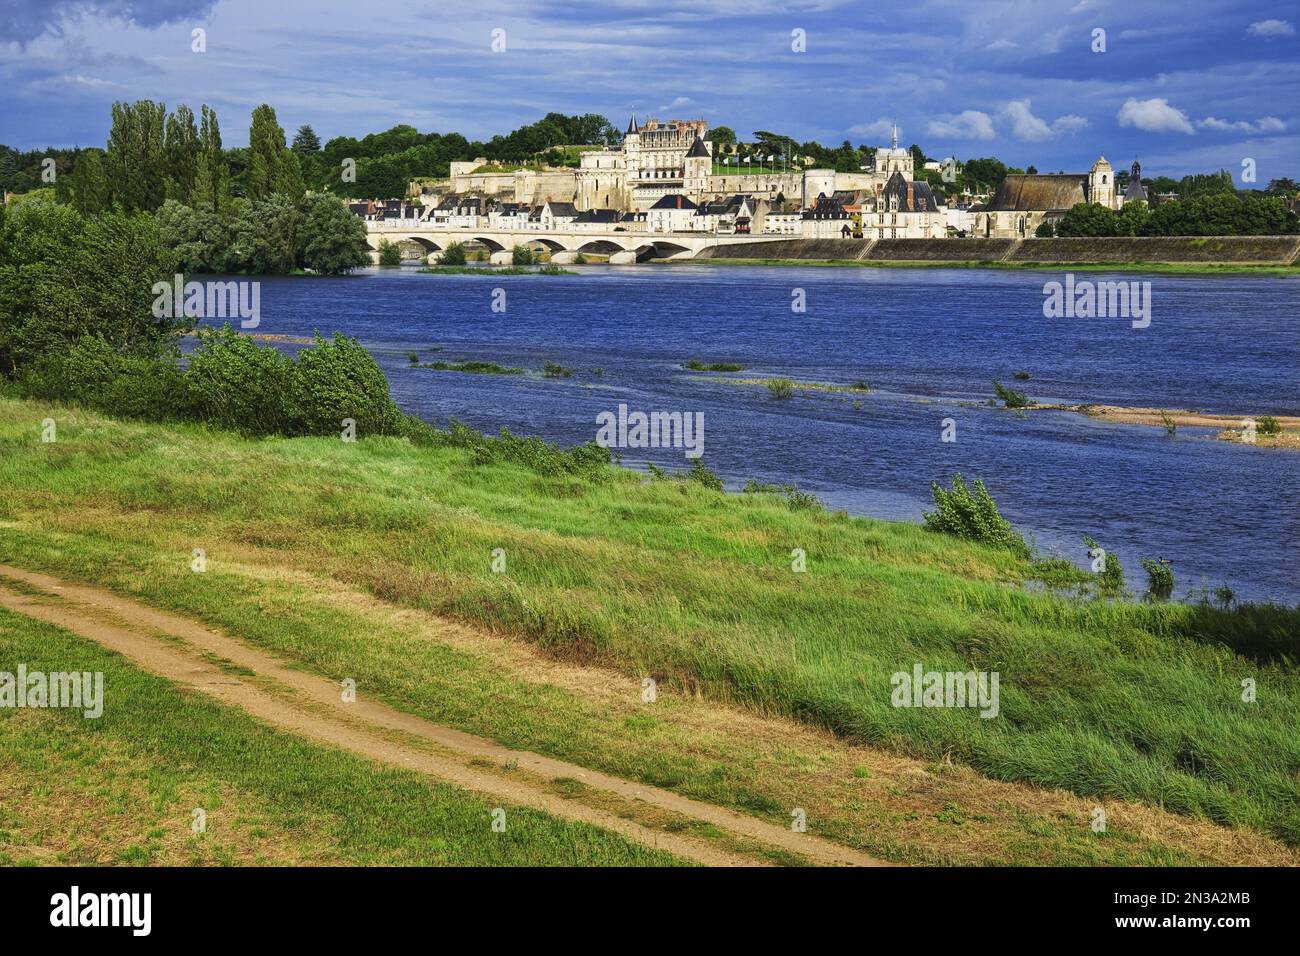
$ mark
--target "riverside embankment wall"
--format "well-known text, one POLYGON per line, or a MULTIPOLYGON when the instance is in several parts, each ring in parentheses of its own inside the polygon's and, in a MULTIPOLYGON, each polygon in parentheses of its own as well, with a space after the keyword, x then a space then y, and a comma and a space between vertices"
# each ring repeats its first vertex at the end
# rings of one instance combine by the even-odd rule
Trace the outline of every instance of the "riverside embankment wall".
POLYGON ((739 244, 705 248, 696 258, 730 258, 883 261, 1047 263, 1221 263, 1282 265, 1295 264, 1300 256, 1300 236, 1245 236, 1241 237, 1140 237, 1025 239, 794 239, 739 244))

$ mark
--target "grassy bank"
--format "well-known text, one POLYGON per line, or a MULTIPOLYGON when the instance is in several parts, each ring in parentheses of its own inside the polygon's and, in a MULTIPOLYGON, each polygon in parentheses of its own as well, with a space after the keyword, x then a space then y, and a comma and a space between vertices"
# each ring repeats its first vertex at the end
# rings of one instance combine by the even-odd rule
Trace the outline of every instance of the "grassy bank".
MULTIPOLYGON (((1278 611, 1068 601, 1019 588, 1030 567, 1008 553, 957 542, 912 526, 793 509, 776 495, 727 496, 684 482, 655 480, 612 469, 593 477, 543 475, 504 461, 476 464, 472 450, 412 447, 402 439, 253 441, 193 427, 126 424, 35 403, 4 401, 0 404, 0 559, 111 582, 162 603, 187 601, 217 615, 232 596, 210 592, 212 579, 187 573, 190 550, 202 546, 219 569, 223 554, 248 555, 368 590, 387 601, 444 615, 532 642, 559 659, 610 664, 626 673, 827 727, 845 739, 875 743, 928 760, 955 759, 1000 780, 1021 780, 1096 797, 1141 800, 1300 843, 1300 690, 1294 677, 1296 614, 1278 611), (1000 717, 983 720, 971 709, 898 709, 890 704, 890 675, 917 663, 929 670, 998 670, 1002 678, 1000 717), (40 422, 49 415, 59 422, 58 443, 40 443, 40 422), (1250 677, 1260 688, 1255 703, 1242 702, 1241 681, 1250 677), (807 551, 807 573, 790 570, 794 547, 807 551), (493 551, 505 554, 506 572, 493 573, 493 551)), ((289 653, 331 659, 365 657, 361 636, 335 636, 332 646, 300 647, 291 628, 277 639, 289 653)))
POLYGON ((361 758, 271 730, 240 711, 173 687, 84 638, 0 609, 0 670, 11 671, 19 660, 31 671, 102 671, 106 704, 102 718, 87 721, 78 710, 0 710, 0 864, 213 865, 671 865, 673 858, 586 824, 565 822, 521 806, 509 809, 514 824, 501 834, 491 831, 492 803, 414 772, 382 768, 361 758), (193 809, 206 812, 206 832, 192 831, 193 809))
POLYGON ((1284 265, 1259 264, 1134 262, 1115 263, 1093 262, 1008 262, 996 260, 870 260, 798 259, 713 257, 682 260, 659 259, 650 261, 657 265, 705 264, 710 265, 787 266, 889 268, 934 268, 989 269, 1028 271, 1128 272, 1179 275, 1256 275, 1265 276, 1300 275, 1300 264, 1284 265))

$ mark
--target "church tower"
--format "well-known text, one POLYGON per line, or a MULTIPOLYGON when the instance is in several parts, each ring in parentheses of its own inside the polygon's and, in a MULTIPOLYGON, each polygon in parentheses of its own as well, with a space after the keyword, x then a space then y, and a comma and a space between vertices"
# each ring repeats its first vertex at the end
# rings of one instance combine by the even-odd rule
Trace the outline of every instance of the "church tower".
POLYGON ((1119 208, 1116 197, 1113 170, 1108 161, 1102 155, 1094 164, 1088 176, 1088 197, 1090 202, 1100 204, 1112 210, 1119 208))

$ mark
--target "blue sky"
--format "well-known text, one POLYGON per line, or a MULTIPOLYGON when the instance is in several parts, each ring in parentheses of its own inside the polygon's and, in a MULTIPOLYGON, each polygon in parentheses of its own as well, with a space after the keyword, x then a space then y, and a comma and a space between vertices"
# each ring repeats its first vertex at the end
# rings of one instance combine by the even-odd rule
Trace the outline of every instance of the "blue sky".
POLYGON ((761 128, 827 144, 887 142, 889 122, 896 117, 904 143, 919 142, 932 156, 995 156, 1045 171, 1086 169, 1100 152, 1119 165, 1140 157, 1147 176, 1240 167, 1244 157, 1256 160, 1260 185, 1277 176, 1300 177, 1300 7, 1271 0, 913 0, 907 3, 822 0, 669 0, 398 2, 310 0, 2 0, 0 18, 0 142, 25 150, 54 145, 104 145, 113 100, 145 98, 217 108, 227 146, 244 144, 252 107, 269 101, 288 130, 309 122, 321 136, 362 135, 401 123, 485 139, 549 112, 597 112, 622 126, 630 114, 693 117, 731 126, 743 137, 761 128), (191 52, 193 29, 206 30, 206 53, 191 52), (493 30, 504 30, 505 51, 491 51, 493 30), (1092 52, 1097 28, 1105 30, 1105 52, 1092 52), (792 50, 794 30, 807 37, 804 53, 792 50))

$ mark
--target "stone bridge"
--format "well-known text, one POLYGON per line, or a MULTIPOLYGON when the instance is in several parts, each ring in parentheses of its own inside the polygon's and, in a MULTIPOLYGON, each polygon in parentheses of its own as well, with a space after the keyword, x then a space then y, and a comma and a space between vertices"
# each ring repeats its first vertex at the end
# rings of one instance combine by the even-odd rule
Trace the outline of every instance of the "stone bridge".
POLYGON ((493 263, 508 263, 515 245, 542 246, 551 251, 551 261, 560 264, 573 261, 579 253, 608 256, 613 264, 624 264, 653 259, 687 259, 697 257, 703 249, 736 244, 748 245, 790 238, 778 235, 716 234, 704 232, 656 232, 606 227, 598 229, 578 229, 562 226, 548 230, 445 226, 413 220, 399 221, 366 221, 369 249, 377 262, 379 240, 420 245, 431 263, 452 242, 477 242, 490 250, 493 263))

